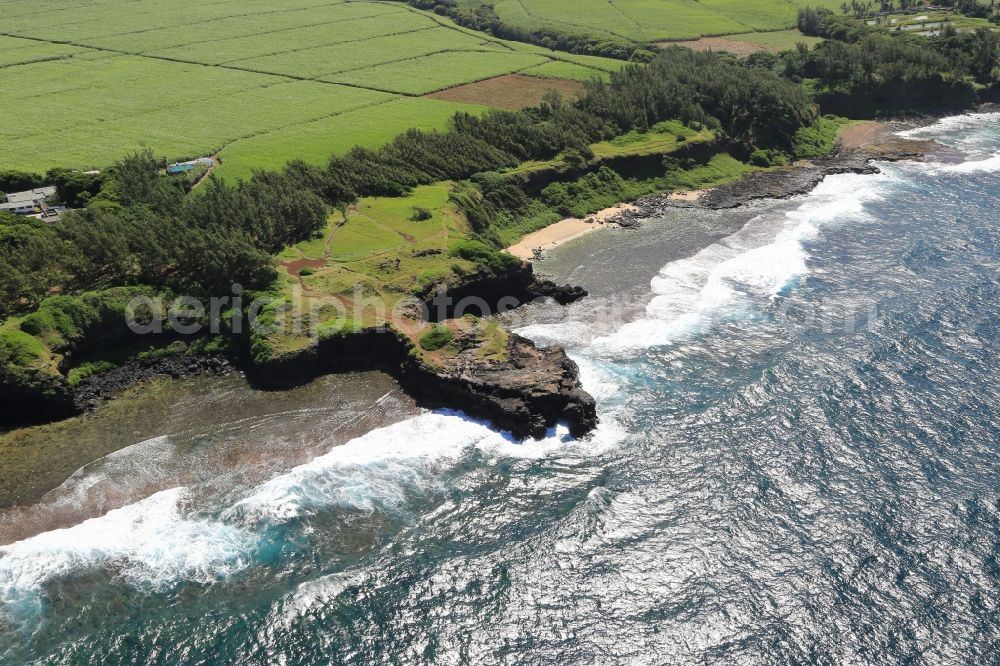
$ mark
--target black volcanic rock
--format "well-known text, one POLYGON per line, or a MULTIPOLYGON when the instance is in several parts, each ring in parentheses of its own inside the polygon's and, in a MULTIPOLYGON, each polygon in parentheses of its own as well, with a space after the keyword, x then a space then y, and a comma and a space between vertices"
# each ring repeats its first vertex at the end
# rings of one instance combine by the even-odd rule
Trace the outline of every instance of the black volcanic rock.
POLYGON ((251 381, 260 388, 284 388, 305 383, 322 374, 345 370, 380 369, 394 376, 411 396, 423 407, 457 409, 474 418, 488 421, 497 429, 509 431, 517 438, 540 437, 559 422, 565 423, 573 436, 580 437, 594 429, 598 423, 595 400, 581 387, 578 368, 561 347, 538 348, 528 339, 510 333, 505 360, 483 359, 471 348, 437 365, 426 364, 415 352, 410 340, 390 327, 382 329, 367 329, 352 335, 330 340, 273 360, 247 373, 251 381))
POLYGON ((222 375, 234 370, 229 360, 219 355, 194 356, 184 355, 172 355, 154 359, 135 359, 109 371, 86 378, 72 391, 72 400, 78 412, 95 408, 101 399, 106 399, 123 390, 137 383, 159 377, 170 377, 175 379, 191 376, 209 374, 222 375))
POLYGON ((546 297, 551 298, 561 305, 566 305, 581 299, 587 296, 588 292, 580 286, 573 286, 568 284, 559 286, 551 280, 544 279, 536 281, 527 287, 526 292, 530 298, 546 297))
POLYGON ((462 355, 444 368, 411 370, 408 375, 430 373, 418 379, 422 387, 414 387, 417 397, 461 410, 473 416, 487 419, 497 428, 509 431, 517 438, 542 438, 548 429, 560 422, 565 423, 574 437, 581 437, 594 429, 598 422, 595 401, 580 385, 578 368, 561 347, 554 346, 541 349, 525 338, 511 334, 508 345, 508 359, 502 362, 481 360, 471 355, 462 355))

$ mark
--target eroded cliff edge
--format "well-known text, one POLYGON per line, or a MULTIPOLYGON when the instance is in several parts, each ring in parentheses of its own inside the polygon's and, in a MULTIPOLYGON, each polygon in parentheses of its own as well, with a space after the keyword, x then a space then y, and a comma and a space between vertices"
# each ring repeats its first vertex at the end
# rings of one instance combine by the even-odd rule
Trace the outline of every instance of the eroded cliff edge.
MULTIPOLYGON (((34 369, 17 381, 0 381, 0 420, 10 426, 56 420, 82 413, 133 384, 158 377, 174 377, 242 371, 255 387, 273 391, 304 384, 324 374, 342 371, 382 370, 393 376, 422 406, 458 410, 519 438, 540 437, 558 423, 565 423, 574 437, 586 436, 597 424, 595 401, 581 387, 578 368, 561 347, 538 348, 529 340, 505 330, 492 320, 475 315, 457 316, 452 311, 445 320, 433 319, 438 327, 447 327, 452 338, 447 348, 431 352, 421 347, 414 332, 427 328, 419 318, 358 328, 352 327, 317 337, 307 346, 263 359, 251 359, 245 344, 234 344, 224 353, 194 354, 184 350, 155 357, 132 357, 115 367, 70 384, 68 371, 87 357, 91 346, 86 339, 63 349, 48 369, 34 369)), ((484 273, 476 279, 471 275, 457 286, 454 296, 475 296, 491 310, 502 297, 522 303, 545 296, 563 304, 587 295, 584 290, 536 279, 529 264, 522 264, 502 274, 484 273)), ((126 341, 125 319, 112 313, 94 329, 95 339, 126 341)), ((181 339, 166 337, 161 344, 185 347, 181 339)))

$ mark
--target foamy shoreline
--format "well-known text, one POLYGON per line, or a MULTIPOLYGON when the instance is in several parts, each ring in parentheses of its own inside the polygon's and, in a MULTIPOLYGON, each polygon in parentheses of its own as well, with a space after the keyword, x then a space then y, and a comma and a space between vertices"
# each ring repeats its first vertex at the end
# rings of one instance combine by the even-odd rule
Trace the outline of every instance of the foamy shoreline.
MULTIPOLYGON (((856 122, 841 128, 838 137, 838 148, 832 156, 810 160, 802 160, 783 170, 756 173, 763 176, 765 181, 770 178, 794 180, 813 171, 818 171, 818 178, 789 188, 773 187, 772 183, 750 185, 749 189, 756 192, 734 192, 735 203, 728 201, 721 205, 706 200, 706 206, 710 208, 728 208, 759 198, 777 197, 782 198, 811 191, 827 174, 816 168, 820 164, 845 162, 843 166, 858 171, 871 160, 880 159, 891 161, 920 158, 928 149, 927 143, 909 139, 903 130, 913 130, 932 123, 940 118, 927 117, 902 121, 873 120, 856 122)), ((523 260, 533 260, 537 251, 544 253, 606 226, 608 222, 625 212, 641 210, 645 202, 654 200, 676 205, 695 204, 715 193, 722 194, 736 189, 736 185, 754 178, 743 178, 733 182, 702 189, 659 193, 644 197, 633 203, 623 203, 600 211, 584 219, 566 218, 525 236, 517 243, 508 247, 506 251, 523 260)))

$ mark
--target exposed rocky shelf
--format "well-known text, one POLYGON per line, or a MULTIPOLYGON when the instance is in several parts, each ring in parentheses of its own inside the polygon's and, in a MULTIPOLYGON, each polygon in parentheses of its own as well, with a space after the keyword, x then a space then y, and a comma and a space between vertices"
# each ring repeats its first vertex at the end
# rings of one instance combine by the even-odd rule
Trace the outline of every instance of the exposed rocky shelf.
MULTIPOLYGON (((786 168, 751 173, 733 182, 712 188, 696 199, 689 201, 672 198, 670 194, 657 194, 642 198, 633 203, 633 208, 608 221, 626 228, 638 226, 642 220, 659 215, 664 208, 704 208, 716 210, 734 208, 757 199, 783 199, 809 193, 827 176, 844 173, 874 174, 880 171, 872 162, 883 161, 921 160, 930 152, 946 153, 949 149, 932 141, 913 140, 892 135, 887 129, 880 139, 862 146, 843 149, 829 157, 800 161, 786 168)), ((912 127, 912 123, 900 127, 912 127)))
MULTIPOLYGON (((133 359, 114 369, 87 377, 74 387, 58 374, 47 378, 50 384, 43 396, 8 396, 7 407, 17 407, 19 414, 11 420, 26 423, 55 420, 90 410, 134 384, 160 377, 175 378, 242 371, 256 387, 276 390, 304 384, 324 374, 348 370, 382 370, 393 376, 423 407, 456 409, 511 433, 517 438, 540 437, 559 422, 565 423, 576 438, 585 435, 597 425, 595 401, 581 387, 577 366, 560 347, 538 348, 528 339, 504 332, 505 348, 487 357, 472 343, 452 357, 421 354, 410 337, 387 325, 320 340, 303 349, 278 356, 259 366, 242 357, 173 355, 150 359, 133 359)), ((583 289, 536 278, 529 264, 523 264, 508 274, 468 276, 450 296, 454 299, 475 295, 494 307, 497 300, 510 296, 522 303, 545 296, 563 305, 587 295, 583 289)))
POLYGON ((518 439, 544 436, 547 430, 563 421, 576 438, 585 435, 598 424, 595 401, 581 386, 577 366, 558 345, 540 349, 529 340, 510 333, 502 360, 481 358, 474 347, 464 351, 453 358, 430 362, 417 353, 409 338, 390 327, 363 330, 353 334, 324 340, 303 350, 276 358, 262 366, 253 368, 248 374, 255 385, 278 389, 305 383, 323 374, 345 370, 380 369, 394 376, 411 396, 424 407, 454 409, 490 422, 496 428, 510 432, 518 439))
POLYGON ((529 340, 511 333, 505 362, 483 361, 470 354, 464 354, 442 368, 417 367, 405 369, 405 382, 419 400, 460 409, 468 414, 487 419, 500 429, 511 431, 516 438, 544 436, 547 430, 559 422, 567 423, 573 437, 581 437, 592 430, 598 423, 595 401, 580 385, 578 368, 561 347, 555 346, 539 349, 529 340))

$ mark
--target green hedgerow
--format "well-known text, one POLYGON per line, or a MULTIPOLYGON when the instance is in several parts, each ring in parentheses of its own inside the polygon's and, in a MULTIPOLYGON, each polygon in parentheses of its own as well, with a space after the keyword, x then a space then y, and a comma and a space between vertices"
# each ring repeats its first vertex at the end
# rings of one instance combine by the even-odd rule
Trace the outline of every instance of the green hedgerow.
POLYGON ((449 250, 449 256, 458 257, 472 262, 482 267, 487 268, 496 273, 502 273, 510 270, 520 265, 520 260, 508 253, 495 250, 481 242, 473 240, 464 240, 453 244, 449 250))
POLYGON ((409 215, 409 220, 415 222, 430 220, 433 216, 432 212, 428 209, 424 207, 414 207, 410 216, 409 215))
POLYGON ((438 325, 420 337, 419 342, 421 347, 426 351, 435 351, 441 349, 450 342, 453 336, 452 331, 445 326, 438 325))

